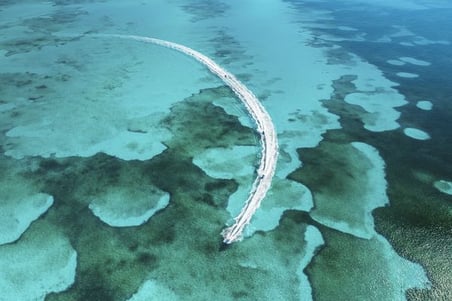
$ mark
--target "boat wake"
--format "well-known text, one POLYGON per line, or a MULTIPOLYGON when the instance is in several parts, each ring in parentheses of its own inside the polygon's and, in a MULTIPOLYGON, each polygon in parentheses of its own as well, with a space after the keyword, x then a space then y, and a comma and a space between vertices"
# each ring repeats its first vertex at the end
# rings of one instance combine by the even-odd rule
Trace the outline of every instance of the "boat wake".
POLYGON ((236 95, 244 104, 248 112, 256 124, 260 139, 262 149, 261 154, 260 164, 257 170, 257 176, 247 199, 239 214, 234 220, 234 224, 222 231, 223 243, 228 244, 241 240, 243 236, 243 232, 245 228, 250 222, 252 217, 270 188, 273 176, 275 172, 278 154, 278 144, 276 131, 270 116, 258 99, 250 90, 233 75, 220 66, 211 59, 201 53, 183 45, 155 38, 132 35, 104 34, 89 34, 88 37, 115 38, 128 39, 148 43, 150 43, 176 50, 192 57, 207 67, 211 72, 219 77, 236 95))

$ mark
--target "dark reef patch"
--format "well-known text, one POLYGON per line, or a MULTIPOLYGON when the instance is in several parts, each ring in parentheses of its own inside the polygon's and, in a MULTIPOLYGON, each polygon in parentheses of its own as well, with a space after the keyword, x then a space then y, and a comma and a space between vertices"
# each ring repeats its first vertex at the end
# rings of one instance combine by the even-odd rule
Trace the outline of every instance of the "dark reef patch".
MULTIPOLYGON (((162 121, 162 125, 173 133, 173 137, 165 143, 169 148, 149 161, 126 161, 101 153, 85 158, 76 157, 60 158, 28 158, 23 160, 26 170, 23 175, 33 180, 42 191, 54 196, 55 202, 43 218, 60 227, 70 240, 78 255, 77 277, 74 285, 65 292, 49 295, 46 300, 123 300, 135 292, 145 279, 153 275, 165 282, 178 278, 177 287, 182 288, 186 286, 179 274, 175 274, 173 259, 184 254, 203 254, 212 261, 218 253, 218 237, 228 217, 225 207, 229 195, 237 189, 237 183, 231 180, 212 179, 192 163, 192 156, 210 147, 255 144, 255 134, 251 129, 241 126, 237 118, 226 114, 224 110, 210 103, 217 97, 232 97, 232 92, 223 86, 215 89, 206 89, 174 105, 167 117, 162 121), (89 211, 88 205, 96 195, 107 187, 124 186, 128 183, 141 186, 153 185, 172 195, 169 206, 155 215, 145 224, 139 227, 112 228, 103 223, 89 211)), ((199 269, 202 265, 196 259, 191 269, 199 269)), ((179 262, 179 269, 187 263, 179 262)), ((3 157, 10 162, 16 162, 3 157)))
MULTIPOLYGON (((340 116, 342 129, 329 131, 325 134, 323 143, 341 144, 359 141, 369 144, 378 149, 386 164, 386 179, 388 183, 387 192, 391 205, 375 209, 373 213, 376 230, 387 238, 398 254, 410 260, 421 264, 425 269, 429 278, 432 282, 432 289, 427 290, 411 289, 407 291, 407 299, 412 300, 447 300, 450 296, 451 276, 443 266, 451 266, 452 262, 448 254, 452 254, 452 233, 449 228, 452 223, 452 197, 439 192, 433 185, 434 179, 448 178, 452 169, 452 163, 448 155, 439 150, 449 149, 444 144, 440 147, 434 139, 426 141, 418 141, 405 136, 400 130, 378 133, 366 131, 358 117, 362 113, 359 107, 347 104, 343 100, 348 93, 354 93, 353 76, 346 76, 335 81, 332 98, 323 102, 329 111, 340 116)), ((315 177, 318 172, 315 161, 323 156, 320 148, 299 151, 300 158, 304 163, 304 167, 292 173, 291 177, 304 183, 308 179, 315 179, 309 187, 313 189, 314 199, 318 185, 329 180, 331 175, 324 172, 315 177), (309 165, 311 171, 308 176, 309 165)), ((331 244, 328 237, 338 237, 330 230, 322 230, 326 235, 326 243, 329 247, 325 254, 325 258, 334 257, 332 246, 340 243, 339 239, 335 244, 331 244)), ((315 295, 324 292, 323 296, 328 300, 327 287, 316 288, 316 280, 314 276, 313 281, 315 295)), ((401 108, 402 114, 401 123, 409 116, 410 106, 401 108)), ((334 162, 329 170, 336 173, 342 169, 340 162, 334 162)), ((321 264, 322 256, 314 259, 314 264, 321 264)), ((325 262, 324 272, 328 274, 328 266, 325 262)), ((311 278, 313 272, 311 265, 309 274, 311 278)), ((441 141, 447 143, 447 138, 441 141)))
POLYGON ((189 0, 188 3, 181 6, 184 11, 192 15, 192 22, 196 22, 204 20, 221 16, 229 9, 229 5, 224 2, 217 1, 211 0, 189 0))

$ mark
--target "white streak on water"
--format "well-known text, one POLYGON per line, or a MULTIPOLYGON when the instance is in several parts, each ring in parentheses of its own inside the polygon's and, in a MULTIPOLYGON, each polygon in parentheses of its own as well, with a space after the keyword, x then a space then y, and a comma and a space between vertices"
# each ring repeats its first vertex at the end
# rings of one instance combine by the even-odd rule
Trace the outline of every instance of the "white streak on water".
POLYGON ((219 77, 224 83, 230 87, 237 96, 244 104, 249 113, 257 125, 257 130, 260 136, 262 148, 260 165, 257 171, 257 175, 248 198, 240 213, 235 219, 235 223, 231 226, 223 230, 222 234, 224 239, 223 242, 229 244, 241 239, 244 228, 250 223, 252 217, 271 186, 272 179, 275 172, 278 154, 278 147, 277 134, 273 123, 270 116, 258 99, 253 93, 232 74, 221 67, 212 60, 203 54, 183 45, 159 39, 147 37, 131 35, 101 34, 94 34, 88 36, 97 37, 130 39, 132 40, 155 44, 176 50, 194 58, 208 68, 211 72, 219 77))

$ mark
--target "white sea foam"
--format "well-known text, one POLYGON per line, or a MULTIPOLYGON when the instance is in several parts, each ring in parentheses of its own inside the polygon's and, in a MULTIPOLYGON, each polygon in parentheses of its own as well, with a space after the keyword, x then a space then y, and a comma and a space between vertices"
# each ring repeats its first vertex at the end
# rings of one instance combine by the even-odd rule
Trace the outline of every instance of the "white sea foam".
POLYGON ((309 211, 313 206, 313 202, 311 192, 303 184, 274 176, 273 184, 265 200, 262 204, 260 208, 253 217, 252 221, 247 232, 247 235, 251 235, 257 231, 269 231, 275 229, 278 225, 284 211, 289 210, 309 211))
POLYGON ((217 98, 211 102, 215 105, 224 109, 226 113, 232 116, 236 116, 241 124, 242 125, 246 127, 253 128, 254 128, 254 125, 251 118, 246 113, 244 108, 230 98, 220 97, 222 98, 217 98))
POLYGON ((253 165, 257 162, 256 151, 256 147, 252 146, 235 146, 232 148, 210 148, 201 153, 196 154, 193 159, 193 163, 202 169, 205 173, 211 177, 219 179, 233 179, 237 181, 239 185, 237 190, 229 197, 227 209, 231 216, 232 217, 238 215, 243 205, 243 200, 247 198, 253 181, 254 168, 253 165))
MULTIPOLYGON (((235 218, 233 224, 222 231, 225 243, 231 243, 240 239, 244 229, 249 223, 256 210, 257 210, 271 185, 272 179, 275 172, 278 154, 278 145, 277 134, 274 125, 270 116, 262 104, 253 93, 232 74, 225 70, 211 59, 203 54, 186 46, 169 41, 148 37, 132 35, 104 34, 90 34, 89 36, 95 38, 104 38, 123 39, 153 44, 161 46, 178 51, 193 58, 209 69, 209 71, 222 80, 234 93, 242 102, 255 123, 260 137, 261 151, 260 161, 257 171, 257 176, 254 181, 249 195, 239 214, 235 218)), ((70 38, 75 35, 69 34, 70 38)))
MULTIPOLYGON (((196 155, 193 159, 193 163, 199 167, 210 176, 219 179, 234 179, 239 185, 238 189, 229 197, 227 209, 232 217, 237 215, 240 211, 243 204, 243 199, 246 199, 249 193, 254 173, 253 162, 256 162, 256 147, 252 146, 235 146, 232 148, 212 148, 196 155)), ((269 231, 275 229, 278 225, 283 212, 289 209, 307 211, 313 206, 311 193, 305 186, 296 182, 280 178, 277 174, 273 180, 272 186, 267 194, 266 198, 254 215, 252 220, 246 231, 245 236, 250 236, 257 231, 269 231)))

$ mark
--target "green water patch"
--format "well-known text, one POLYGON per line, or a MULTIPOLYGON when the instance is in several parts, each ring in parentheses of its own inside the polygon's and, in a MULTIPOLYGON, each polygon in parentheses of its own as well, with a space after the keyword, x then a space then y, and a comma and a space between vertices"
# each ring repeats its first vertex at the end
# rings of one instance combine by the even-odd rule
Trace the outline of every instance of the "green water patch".
POLYGON ((321 223, 334 229, 362 238, 370 239, 375 235, 373 219, 371 213, 374 208, 382 206, 388 203, 385 191, 387 186, 384 177, 384 164, 379 156, 377 151, 368 145, 356 142, 349 144, 341 144, 326 142, 322 142, 316 149, 300 149, 300 155, 305 163, 304 167, 292 173, 289 177, 308 186, 313 194, 315 207, 309 212, 312 218, 321 223))
POLYGON ((72 6, 68 8, 58 5, 61 3, 52 4, 51 2, 37 3, 5 3, 2 0, 2 24, 0 27, 2 34, 0 41, 5 56, 11 56, 40 50, 49 46, 60 46, 64 45, 72 39, 56 37, 52 34, 67 26, 71 26, 74 23, 79 20, 80 16, 87 14, 81 7, 77 7, 72 6))
POLYGON ((203 21, 212 18, 223 16, 228 9, 229 5, 223 2, 214 1, 210 0, 204 0, 200 1, 188 1, 188 3, 184 2, 184 4, 180 6, 186 13, 192 16, 191 21, 196 22, 203 21))
MULTIPOLYGON (((239 141, 254 141, 252 131, 246 127, 241 134, 235 133, 233 124, 240 129, 238 121, 235 117, 231 119, 220 110, 212 114, 216 107, 209 103, 218 92, 224 97, 228 90, 219 88, 197 94, 172 108, 171 113, 161 124, 174 133, 174 138, 167 142, 169 148, 161 154, 148 161, 125 161, 103 154, 87 158, 45 159, 39 162, 39 169, 29 174, 42 180, 43 190, 54 196, 57 201, 54 209, 46 217, 64 229, 79 254, 78 271, 75 283, 70 290, 58 295, 51 296, 48 300, 123 300, 138 288, 146 277, 155 269, 162 264, 162 254, 168 254, 169 245, 177 243, 174 253, 180 252, 181 258, 186 258, 183 245, 194 245, 196 250, 206 252, 217 252, 221 230, 227 217, 225 213, 218 209, 224 208, 227 198, 237 187, 233 181, 211 179, 201 170, 192 164, 190 154, 198 152, 206 147, 225 145, 239 141), (152 185, 163 191, 168 192, 171 196, 170 204, 164 210, 152 217, 150 221, 139 227, 114 228, 101 223, 90 211, 87 206, 99 194, 112 187, 148 187, 152 185), (216 137, 217 128, 225 128, 220 137, 216 137)), ((123 201, 133 202, 133 196, 123 201)))
POLYGON ((430 287, 422 267, 399 256, 386 239, 375 231, 371 213, 374 208, 385 205, 387 201, 383 170, 374 149, 362 143, 342 144, 322 141, 317 149, 300 149, 300 155, 303 159, 304 166, 290 175, 290 178, 306 184, 312 191, 314 202, 314 209, 309 212, 310 217, 320 224, 320 228, 325 244, 312 260, 307 269, 307 273, 312 285, 314 300, 397 300, 404 298, 405 290, 415 287, 430 287))
POLYGON ((16 243, 5 245, 0 247, 0 287, 3 300, 44 300, 46 295, 52 292, 60 292, 70 287, 74 280, 76 271, 77 255, 69 241, 59 229, 46 221, 41 220, 34 223, 26 233, 16 243))
MULTIPOLYGON (((54 205, 32 227, 43 222, 57 228, 77 253, 77 267, 74 283, 65 292, 47 294, 46 300, 128 300, 147 280, 158 284, 159 290, 171 295, 175 294, 184 300, 206 300, 216 295, 221 300, 298 300, 300 295, 298 270, 303 257, 309 255, 305 249, 310 239, 304 237, 307 226, 295 223, 289 219, 283 219, 276 229, 267 233, 258 233, 251 238, 220 252, 221 232, 229 215, 226 210, 227 198, 236 191, 238 184, 233 180, 211 178, 201 169, 192 163, 192 156, 208 148, 229 147, 236 145, 254 145, 256 132, 241 125, 237 117, 228 115, 220 108, 210 103, 217 97, 229 97, 235 102, 230 90, 221 87, 202 91, 173 106, 168 116, 162 120, 161 125, 173 133, 170 140, 166 141, 168 148, 150 160, 124 160, 102 153, 89 157, 46 158, 32 157, 16 160, 6 157, 1 158, 11 163, 25 165, 20 174, 34 183, 38 190, 54 197, 54 205), (169 205, 155 214, 145 223, 138 227, 111 227, 104 223, 88 209, 92 200, 107 189, 117 187, 148 187, 150 184, 171 196, 169 205)), ((40 235, 46 236, 47 226, 40 235)), ((123 201, 133 203, 132 197, 123 201)))
POLYGON ((0 155, 0 245, 11 243, 15 242, 28 229, 30 225, 49 209, 52 205, 54 201, 52 196, 42 192, 35 179, 30 179, 22 174, 28 169, 25 161, 16 162, 11 160, 7 160, 3 155, 0 155))
POLYGON ((162 126, 168 128, 176 137, 164 143, 171 149, 180 149, 181 156, 187 157, 191 157, 201 150, 213 147, 226 147, 232 144, 239 145, 255 145, 257 134, 249 128, 243 126, 239 123, 237 117, 226 114, 223 108, 211 104, 215 99, 227 97, 231 103, 238 102, 233 96, 232 91, 226 87, 220 87, 216 89, 207 89, 201 90, 199 94, 185 100, 185 103, 171 107, 171 114, 162 121, 162 126))
MULTIPOLYGON (((347 93, 353 92, 352 77, 344 77, 334 82, 335 92, 330 100, 324 101, 324 105, 332 112, 339 115, 342 127, 341 131, 330 131, 326 133, 324 143, 343 144, 358 140, 375 147, 379 152, 385 163, 386 179, 388 184, 387 193, 390 202, 389 206, 378 208, 372 212, 375 223, 375 229, 387 239, 398 254, 423 266, 432 284, 431 289, 409 289, 406 296, 410 300, 446 300, 450 298, 451 286, 451 276, 446 267, 451 266, 451 255, 452 235, 449 228, 452 223, 452 201, 449 195, 439 192, 434 186, 435 180, 447 178, 451 169, 449 162, 441 159, 443 153, 435 141, 418 141, 405 136, 401 130, 378 133, 374 133, 364 130, 362 123, 357 117, 356 108, 345 103, 343 99, 347 93)), ((321 158, 316 158, 316 151, 312 150, 311 156, 304 156, 303 151, 299 152, 303 162, 310 157, 319 162, 321 158)), ((337 164, 326 169, 333 171, 344 167, 337 164)), ((329 180, 324 177, 319 183, 329 180)), ((313 165, 311 171, 317 172, 313 165)))
POLYGON ((385 239, 377 236, 369 240, 357 239, 349 235, 328 229, 324 227, 321 231, 326 243, 325 247, 316 255, 307 270, 308 275, 313 286, 313 300, 403 300, 404 292, 412 283, 410 279, 423 278, 422 270, 413 268, 413 264, 399 257, 385 239), (421 272, 419 274, 412 271, 421 272))

